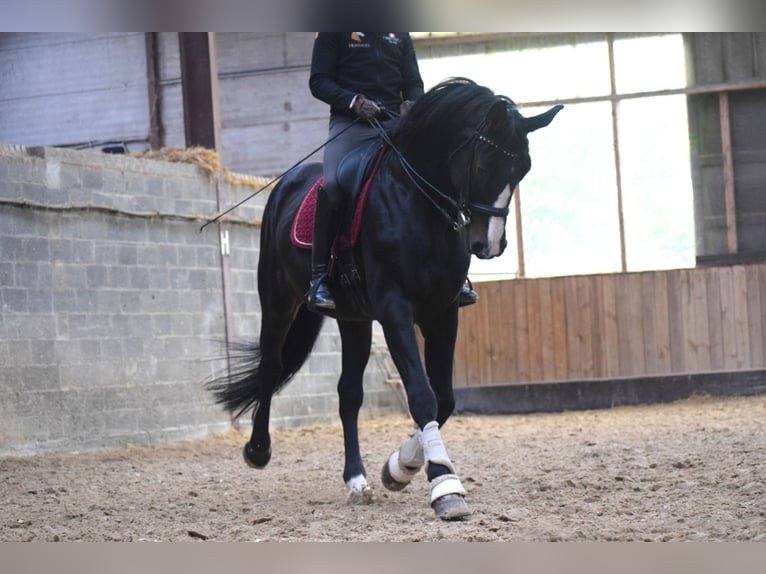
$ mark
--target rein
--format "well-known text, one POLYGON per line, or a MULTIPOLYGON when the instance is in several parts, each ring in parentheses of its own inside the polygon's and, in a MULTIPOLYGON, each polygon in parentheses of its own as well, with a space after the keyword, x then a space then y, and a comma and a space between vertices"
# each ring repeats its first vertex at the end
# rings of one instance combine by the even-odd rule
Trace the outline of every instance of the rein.
MULTIPOLYGON (((458 231, 470 224, 472 211, 478 213, 492 217, 507 217, 510 207, 500 208, 491 205, 467 201, 467 193, 461 193, 458 200, 440 190, 419 173, 408 161, 396 146, 378 120, 373 118, 370 123, 376 130, 383 140, 395 153, 404 172, 415 186, 445 218, 454 230, 458 231), (421 182, 457 213, 454 218, 421 184, 421 182)), ((499 150, 508 157, 515 158, 519 155, 500 146, 479 131, 480 127, 471 134, 449 155, 450 159, 461 149, 473 141, 474 145, 471 155, 468 190, 470 190, 470 181, 476 148, 479 143, 485 143, 499 150)))
MULTIPOLYGON (((404 171, 415 186, 434 206, 445 218, 454 230, 458 231, 470 224, 471 218, 471 211, 492 217, 507 217, 510 208, 500 208, 490 205, 478 203, 469 203, 463 193, 458 201, 441 191, 432 184, 413 167, 393 143, 385 130, 377 119, 373 118, 369 123, 377 132, 385 143, 395 152, 404 171), (421 182, 446 203, 458 214, 454 217, 418 182, 421 182)), ((242 200, 208 220, 200 228, 200 233, 209 225, 216 222, 245 203, 296 168, 358 122, 360 118, 356 118, 353 123, 309 153, 282 173, 242 200)), ((502 147, 480 132, 481 126, 450 154, 449 159, 463 147, 472 141, 476 139, 471 158, 472 167, 476 147, 480 141, 499 150, 508 157, 515 158, 519 155, 502 147)), ((469 170, 469 190, 472 170, 469 170)), ((385 110, 389 115, 396 116, 393 112, 385 110)))
POLYGON ((201 226, 199 231, 201 232, 209 225, 218 221, 226 215, 239 207, 260 193, 289 173, 344 133, 360 120, 357 118, 345 128, 327 140, 318 147, 305 156, 279 175, 275 177, 270 181, 260 188, 229 208, 208 220, 201 226))
POLYGON ((423 194, 446 219, 456 231, 469 224, 471 219, 460 208, 459 204, 450 196, 442 192, 432 184, 413 167, 395 145, 377 119, 373 118, 370 123, 376 130, 388 147, 396 154, 405 173, 418 190, 423 194), (434 199, 430 193, 423 188, 419 182, 421 182, 428 187, 444 201, 457 210, 458 218, 454 218, 434 199))

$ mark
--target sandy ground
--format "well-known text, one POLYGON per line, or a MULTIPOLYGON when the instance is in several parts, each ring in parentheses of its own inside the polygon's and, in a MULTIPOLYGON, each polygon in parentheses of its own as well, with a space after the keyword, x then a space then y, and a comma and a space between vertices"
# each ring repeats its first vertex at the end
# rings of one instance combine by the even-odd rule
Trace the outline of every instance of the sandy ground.
POLYGON ((721 399, 699 398, 672 404, 546 415, 494 417, 454 416, 443 430, 444 441, 467 489, 473 516, 461 522, 441 522, 428 506, 428 485, 422 472, 403 493, 387 492, 377 478, 383 462, 405 437, 411 426, 404 416, 369 419, 361 425, 362 452, 376 497, 371 505, 348 505, 342 480, 342 440, 340 426, 274 431, 272 461, 265 471, 246 468, 239 453, 246 436, 233 432, 194 442, 93 453, 0 459, 0 541, 453 541, 593 541, 766 540, 766 396, 721 399))

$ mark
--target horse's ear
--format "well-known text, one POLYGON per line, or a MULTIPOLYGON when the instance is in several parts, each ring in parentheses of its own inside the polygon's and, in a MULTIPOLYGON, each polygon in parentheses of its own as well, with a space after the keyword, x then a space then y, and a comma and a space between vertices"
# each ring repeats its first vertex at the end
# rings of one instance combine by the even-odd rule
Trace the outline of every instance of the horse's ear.
POLYGON ((538 115, 528 118, 523 118, 521 125, 523 129, 527 134, 541 128, 548 126, 556 115, 565 106, 561 105, 556 105, 547 111, 538 115))
POLYGON ((508 106, 507 101, 499 100, 492 105, 487 114, 485 120, 485 124, 490 132, 506 127, 509 121, 508 106))

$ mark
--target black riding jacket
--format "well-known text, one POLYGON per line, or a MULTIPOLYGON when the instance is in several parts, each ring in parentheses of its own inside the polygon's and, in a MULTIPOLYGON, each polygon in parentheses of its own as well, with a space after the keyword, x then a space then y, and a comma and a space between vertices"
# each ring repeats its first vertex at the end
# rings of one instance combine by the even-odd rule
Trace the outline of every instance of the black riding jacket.
POLYGON ((403 100, 413 100, 422 95, 424 90, 411 37, 408 33, 339 32, 330 33, 318 32, 314 42, 309 86, 313 96, 331 106, 331 114, 355 115, 350 106, 355 95, 361 94, 389 110, 399 113, 399 106, 403 100))

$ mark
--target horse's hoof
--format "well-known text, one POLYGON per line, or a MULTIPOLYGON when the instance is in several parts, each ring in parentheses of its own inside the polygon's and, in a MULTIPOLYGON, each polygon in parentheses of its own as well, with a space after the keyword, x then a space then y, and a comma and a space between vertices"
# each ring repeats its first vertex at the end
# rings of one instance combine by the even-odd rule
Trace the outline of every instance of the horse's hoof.
POLYGON ((438 517, 446 521, 460 520, 472 514, 463 496, 459 494, 447 494, 435 500, 431 505, 438 517))
POLYGON ((349 490, 347 501, 349 505, 366 505, 374 503, 374 491, 370 486, 366 486, 359 490, 349 490))
POLYGON ((352 505, 371 504, 374 500, 374 495, 373 490, 368 484, 364 474, 360 474, 350 478, 346 483, 348 490, 347 502, 352 505))
POLYGON ((259 469, 264 468, 270 460, 272 452, 270 446, 264 451, 256 451, 249 442, 245 444, 243 451, 243 457, 248 466, 259 469))
POLYGON ((384 464, 381 473, 381 480, 385 488, 391 491, 400 491, 404 489, 410 482, 401 482, 394 479, 390 472, 389 467, 389 461, 387 460, 384 464))

